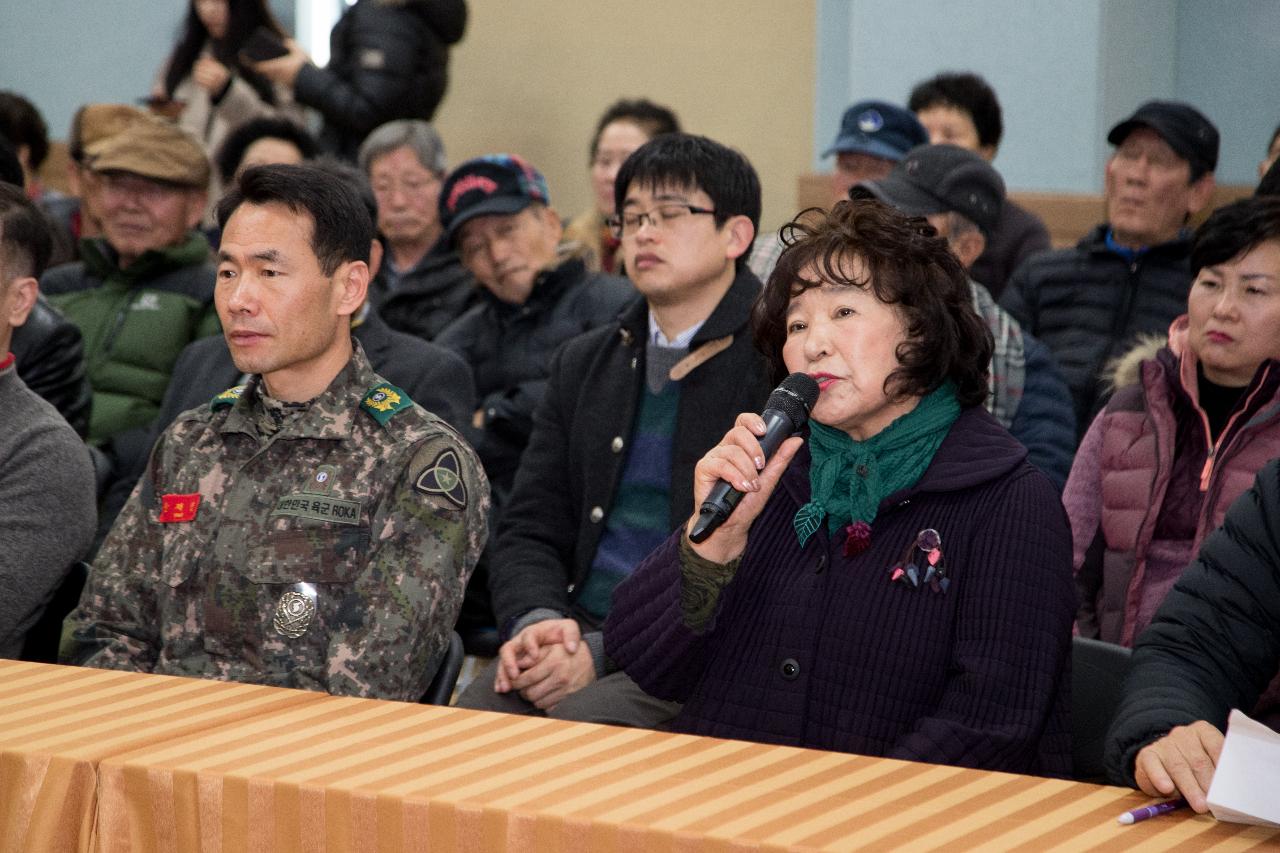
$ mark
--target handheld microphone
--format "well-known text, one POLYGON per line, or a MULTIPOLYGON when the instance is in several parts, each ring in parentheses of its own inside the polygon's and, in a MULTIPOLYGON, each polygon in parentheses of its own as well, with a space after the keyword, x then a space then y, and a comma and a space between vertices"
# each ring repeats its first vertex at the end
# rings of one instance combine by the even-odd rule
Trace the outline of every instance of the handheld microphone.
MULTIPOLYGON (((818 384, 806 374, 797 372, 789 375, 771 394, 761 415, 766 427, 765 435, 758 440, 766 462, 783 442, 801 429, 808 420, 809 414, 819 395, 818 384)), ((699 543, 708 538, 730 515, 743 497, 743 493, 721 479, 713 487, 701 505, 698 518, 689 535, 691 542, 699 543)))

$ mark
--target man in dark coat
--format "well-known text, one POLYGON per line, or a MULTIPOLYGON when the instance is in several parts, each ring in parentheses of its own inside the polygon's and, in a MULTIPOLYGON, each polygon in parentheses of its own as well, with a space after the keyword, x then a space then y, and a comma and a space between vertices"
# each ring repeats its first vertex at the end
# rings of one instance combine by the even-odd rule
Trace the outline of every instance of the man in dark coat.
POLYGON ((1192 279, 1188 264, 1190 240, 1186 224, 1212 197, 1219 142, 1217 129, 1199 111, 1182 102, 1152 101, 1111 129, 1107 140, 1117 148, 1106 165, 1105 192, 1108 221, 1099 225, 1073 248, 1034 255, 1014 273, 1000 299, 1001 305, 1052 351, 1071 389, 1076 414, 1077 440, 1106 401, 1104 368, 1113 358, 1128 351, 1140 334, 1164 334, 1172 320, 1184 312, 1192 279))
POLYGON ((673 717, 679 706, 649 697, 605 658, 600 630, 614 587, 692 511, 692 467, 732 425, 739 412, 760 409, 768 394, 767 368, 752 342, 748 314, 761 285, 745 264, 760 216, 760 190, 755 170, 742 155, 704 137, 672 133, 654 138, 624 162, 615 185, 621 257, 643 299, 632 302, 616 321, 570 341, 557 354, 498 539, 490 586, 504 641, 498 662, 477 676, 458 704, 468 707, 651 727, 673 717))
POLYGON ((324 69, 317 67, 293 40, 286 42, 287 55, 254 64, 254 69, 273 82, 293 88, 296 100, 319 111, 325 118, 321 141, 328 151, 353 162, 361 142, 373 129, 389 121, 402 118, 430 120, 446 91, 449 47, 462 39, 467 19, 466 0, 360 0, 350 7, 334 27, 330 39, 330 61, 324 69))
POLYGON ((1108 736, 1106 767, 1114 782, 1135 786, 1152 796, 1183 796, 1196 812, 1207 810, 1206 797, 1224 738, 1223 733, 1231 708, 1250 709, 1272 728, 1280 729, 1280 714, 1262 715, 1255 706, 1280 667, 1280 534, 1275 523, 1280 517, 1280 461, 1272 460, 1258 474, 1252 488, 1233 503, 1222 526, 1207 538, 1196 560, 1183 573, 1136 644, 1122 702, 1108 736))
POLYGON ((490 481, 495 512, 504 506, 532 428, 533 413, 545 390, 551 356, 562 342, 612 320, 635 292, 624 278, 589 271, 581 258, 563 255, 561 247, 562 227, 541 174, 521 158, 510 155, 495 155, 467 161, 449 175, 440 191, 440 216, 447 242, 483 289, 478 303, 444 328, 435 342, 458 352, 473 370, 479 403, 466 436, 481 458, 490 481))
POLYGON ((371 283, 369 300, 392 329, 433 341, 441 330, 476 302, 478 295, 476 283, 444 236, 437 203, 447 170, 444 145, 430 123, 418 120, 396 120, 378 128, 361 145, 358 164, 367 177, 378 202, 378 233, 386 249, 382 266, 371 283))

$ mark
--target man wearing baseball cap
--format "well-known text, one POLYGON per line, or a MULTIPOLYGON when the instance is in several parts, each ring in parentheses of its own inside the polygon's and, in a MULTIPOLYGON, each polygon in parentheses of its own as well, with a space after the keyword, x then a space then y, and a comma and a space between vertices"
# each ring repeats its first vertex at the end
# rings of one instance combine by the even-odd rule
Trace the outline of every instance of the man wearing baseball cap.
MULTIPOLYGON (((853 104, 843 113, 840 129, 832 146, 824 152, 823 157, 835 155, 835 168, 831 176, 832 203, 846 198, 851 187, 859 181, 884 178, 912 148, 930 142, 927 132, 912 112, 894 104, 877 100, 865 100, 853 104)), ((767 281, 783 248, 779 235, 773 231, 766 231, 757 238, 748 265, 761 281, 767 281)))
MULTIPOLYGON (((1066 384, 1047 347, 1025 331, 993 298, 984 286, 970 278, 975 310, 986 322, 996 342, 989 377, 988 411, 1028 449, 1028 459, 1061 489, 1069 473, 1075 446, 1074 416, 1066 384)), ((851 191, 852 197, 866 193, 908 214, 926 218, 968 271, 982 254, 999 225, 1006 192, 1002 178, 980 154, 952 145, 924 145, 910 151, 883 180, 859 182, 851 191)))
POLYGON ((1106 139, 1116 147, 1105 169, 1106 219, 1072 248, 1034 255, 1016 271, 1001 297, 1001 303, 1028 330, 1050 347, 1072 391, 1078 438, 1107 399, 1104 365, 1129 349, 1138 335, 1165 333, 1173 319, 1184 312, 1190 285, 1188 220, 1211 200, 1220 139, 1215 126, 1193 106, 1177 101, 1149 101, 1111 130, 1106 139))
POLYGON ((211 166, 197 141, 163 120, 149 118, 126 125, 122 130, 86 148, 85 157, 99 187, 102 237, 81 241, 82 260, 49 270, 41 280, 41 289, 82 331, 93 398, 88 440, 101 447, 130 429, 142 438, 163 397, 174 361, 187 342, 220 330, 213 305, 214 269, 208 260, 209 244, 195 228, 204 211, 211 166))
POLYGON ((833 201, 844 199, 852 185, 861 180, 875 180, 887 176, 891 169, 912 149, 929 141, 928 134, 914 114, 900 106, 882 101, 868 100, 853 104, 844 113, 836 140, 823 156, 836 155, 836 161, 832 181, 833 201))
POLYGON ((561 219, 551 207, 545 178, 530 164, 516 155, 499 154, 468 160, 446 177, 438 202, 445 239, 484 290, 479 302, 443 329, 435 342, 459 352, 474 371, 478 404, 469 438, 478 452, 491 484, 495 516, 504 503, 532 428, 533 412, 545 389, 552 352, 567 339, 614 319, 635 292, 624 278, 588 271, 584 260, 561 246, 561 219))

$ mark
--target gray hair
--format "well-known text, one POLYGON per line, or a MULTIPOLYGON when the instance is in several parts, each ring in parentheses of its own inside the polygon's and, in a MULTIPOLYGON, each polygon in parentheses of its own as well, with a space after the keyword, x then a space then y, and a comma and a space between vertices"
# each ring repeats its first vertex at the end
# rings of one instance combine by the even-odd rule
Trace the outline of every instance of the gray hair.
POLYGON ((447 169, 443 142, 431 124, 425 121, 402 119, 386 123, 373 130, 361 145, 358 154, 358 166, 367 175, 374 160, 399 148, 406 147, 411 149, 423 167, 443 176, 447 169))

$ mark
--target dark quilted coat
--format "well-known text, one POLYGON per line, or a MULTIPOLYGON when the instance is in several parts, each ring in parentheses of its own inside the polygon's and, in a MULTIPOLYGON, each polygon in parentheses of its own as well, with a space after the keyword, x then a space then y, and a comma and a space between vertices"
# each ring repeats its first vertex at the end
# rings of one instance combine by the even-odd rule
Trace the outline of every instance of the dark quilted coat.
POLYGON ((1053 485, 1025 460, 1026 450, 982 409, 963 411, 918 483, 882 501, 868 550, 851 558, 843 556, 843 533, 828 538, 825 526, 800 548, 792 518, 809 496, 809 453, 802 447, 753 527, 747 550, 707 632, 695 635, 682 621, 678 532, 617 588, 605 631, 606 651, 646 692, 686 703, 672 726, 683 732, 1014 772, 1066 775, 1070 767, 1069 712, 1071 626, 1075 608, 1068 523, 1053 485), (890 571, 924 528, 937 529, 952 583, 946 594, 890 582, 890 571))
POLYGON ((446 90, 449 46, 461 40, 467 20, 465 0, 361 0, 345 12, 330 34, 330 60, 324 69, 308 63, 301 68, 295 83, 295 96, 300 103, 316 108, 325 118, 322 140, 328 149, 343 158, 354 161, 360 143, 375 127, 395 119, 431 119, 446 90))
POLYGON ((1076 414, 1077 435, 1081 437, 1106 399, 1105 365, 1132 348, 1135 339, 1144 334, 1163 334, 1174 319, 1185 312, 1191 281, 1189 266, 1190 239, 1186 235, 1150 248, 1132 263, 1111 250, 1106 243, 1107 226, 1101 224, 1073 248, 1035 254, 1012 275, 999 302, 1029 332, 1050 348, 1070 387, 1076 414))

